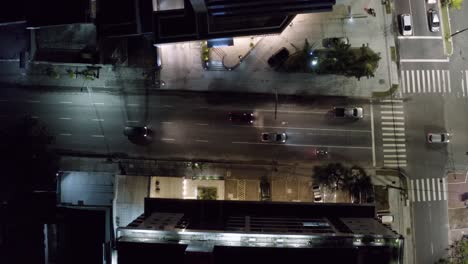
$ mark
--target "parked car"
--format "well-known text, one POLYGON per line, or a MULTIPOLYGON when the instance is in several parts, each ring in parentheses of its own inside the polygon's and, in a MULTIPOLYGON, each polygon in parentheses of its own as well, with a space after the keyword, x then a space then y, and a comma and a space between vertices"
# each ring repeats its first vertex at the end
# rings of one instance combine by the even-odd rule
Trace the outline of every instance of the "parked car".
POLYGON ((267 132, 263 132, 265 133, 262 133, 261 138, 262 142, 283 143, 285 143, 287 139, 287 137, 286 133, 267 132))
POLYGON ((261 201, 267 201, 271 200, 271 190, 270 183, 266 180, 262 180, 260 183, 260 195, 261 201))
POLYGON ((450 141, 450 134, 448 133, 428 133, 427 138, 428 143, 449 143, 450 141))
POLYGON ((274 54, 268 59, 268 63, 272 68, 276 68, 280 66, 286 61, 289 56, 289 51, 284 47, 283 47, 274 54))
POLYGON ((391 225, 394 221, 394 217, 393 215, 383 214, 382 215, 378 215, 378 218, 382 224, 387 225, 391 225))
POLYGON ((161 47, 157 46, 156 48, 155 46, 156 57, 155 68, 157 69, 161 69, 162 67, 162 56, 161 47))
POLYGON ((439 16, 437 11, 432 9, 429 9, 428 12, 428 18, 429 28, 431 32, 439 32, 440 30, 440 21, 439 16))
POLYGON ((340 44, 349 44, 349 39, 346 37, 333 37, 331 38, 326 38, 322 40, 322 43, 323 47, 328 48, 332 48, 340 44))
POLYGON ((145 126, 126 126, 124 129, 124 135, 130 138, 136 138, 138 137, 145 138, 149 136, 149 129, 145 126))
POLYGON ((427 4, 437 4, 437 0, 427 0, 427 4))
POLYGON ((228 116, 230 121, 237 123, 247 123, 251 124, 254 122, 255 118, 253 113, 249 112, 230 112, 228 116))
POLYGON ((323 202, 323 200, 320 186, 318 185, 313 185, 312 187, 314 198, 314 202, 323 202))
POLYGON ((363 108, 361 107, 334 107, 334 109, 335 117, 339 118, 343 118, 362 119, 363 117, 363 108))
POLYGON ((401 14, 400 16, 401 30, 401 34, 404 36, 410 36, 413 34, 412 25, 412 19, 410 14, 401 14))

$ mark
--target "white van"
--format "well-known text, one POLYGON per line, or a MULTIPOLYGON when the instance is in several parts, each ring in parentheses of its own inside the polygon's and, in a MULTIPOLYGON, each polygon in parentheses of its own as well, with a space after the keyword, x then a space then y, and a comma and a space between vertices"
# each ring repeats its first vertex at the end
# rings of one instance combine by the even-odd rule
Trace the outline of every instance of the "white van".
POLYGON ((437 0, 427 0, 427 4, 437 4, 437 0))

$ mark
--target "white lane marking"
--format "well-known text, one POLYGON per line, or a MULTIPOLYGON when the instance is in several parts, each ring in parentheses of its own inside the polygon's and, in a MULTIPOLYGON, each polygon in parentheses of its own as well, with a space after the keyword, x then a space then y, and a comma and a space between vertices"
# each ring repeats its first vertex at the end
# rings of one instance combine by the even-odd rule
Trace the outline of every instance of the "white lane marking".
POLYGON ((403 103, 403 100, 395 99, 384 99, 386 100, 381 100, 381 102, 388 103, 403 103))
POLYGON ((286 130, 284 129, 299 130, 308 130, 323 131, 327 131, 346 132, 352 132, 367 133, 371 133, 371 130, 350 130, 336 129, 316 128, 296 127, 288 127, 264 126, 258 126, 240 125, 234 125, 232 126, 239 127, 259 128, 264 129, 279 129, 286 130))
POLYGON ((274 145, 285 146, 304 147, 321 147, 334 148, 353 149, 372 149, 371 147, 357 146, 345 146, 325 145, 316 145, 302 144, 298 144, 270 143, 253 142, 239 141, 233 141, 232 144, 239 144, 258 145, 274 145))
POLYGON ((400 163, 403 161, 399 160, 384 160, 384 163, 400 163))
POLYGON ((139 104, 129 103, 131 104, 127 104, 127 106, 131 106, 134 107, 139 106, 139 104))
POLYGON ((26 100, 26 102, 31 103, 40 103, 40 101, 34 100, 26 100))
POLYGON ((451 89, 450 76, 450 71, 448 70, 445 72, 447 73, 447 77, 448 83, 447 82, 448 86, 448 92, 451 93, 451 89))
POLYGON ((386 130, 399 131, 403 131, 406 129, 403 127, 382 127, 382 130, 386 130))
POLYGON ((161 121, 162 124, 173 124, 173 122, 165 121, 161 121))
POLYGON ((375 140, 374 122, 373 106, 372 101, 371 99, 370 104, 370 110, 371 118, 370 123, 371 121, 371 127, 372 151, 372 157, 373 165, 375 168, 376 164, 376 157, 375 140))
POLYGON ((421 92, 420 85, 420 71, 418 70, 416 70, 417 88, 417 92, 419 93, 421 92))
POLYGON ((92 137, 96 137, 101 138, 105 136, 103 135, 91 135, 92 137))
POLYGON ((132 123, 137 123, 140 121, 132 120, 128 120, 125 122, 132 123))
POLYGON ((437 184, 438 196, 438 200, 441 200, 442 196, 441 183, 441 179, 439 178, 437 178, 437 184))
POLYGON ((440 93, 442 92, 441 89, 442 88, 440 74, 440 70, 436 70, 437 81, 438 85, 438 92, 440 93))
POLYGON ((410 71, 406 71, 406 79, 407 85, 406 83, 407 87, 406 85, 407 89, 407 93, 411 93, 411 82, 410 75, 410 71))
POLYGON ((426 92, 426 88, 425 81, 426 80, 425 75, 425 70, 421 71, 422 86, 422 90, 424 94, 426 92))
POLYGON ((465 97, 465 83, 463 77, 461 81, 462 92, 462 96, 465 97))
POLYGON ((93 121, 100 122, 104 121, 104 119, 90 119, 93 121))
POLYGON ((402 114, 405 112, 401 111, 381 111, 381 114, 402 114))
POLYGON ((406 84, 405 75, 406 77, 405 71, 402 70, 401 73, 402 81, 401 79, 402 91, 404 93, 406 93, 406 84))
POLYGON ((441 73, 442 77, 443 91, 443 93, 446 93, 447 92, 446 89, 445 72, 443 69, 441 73))
POLYGON ((395 154, 385 155, 384 153, 384 158, 406 158, 406 154, 395 154))
POLYGON ((427 77, 426 81, 427 79, 428 89, 428 93, 432 92, 431 91, 431 84, 430 80, 431 78, 431 74, 430 70, 428 70, 426 71, 427 77))
POLYGON ((424 179, 421 179, 421 189, 422 197, 422 201, 426 201, 425 195, 426 191, 425 190, 425 186, 424 181, 425 183, 424 179))
POLYGON ((405 141, 405 138, 383 138, 383 141, 401 141, 399 142, 405 141))
POLYGON ((434 93, 437 92, 436 82, 435 77, 435 70, 431 70, 432 77, 433 91, 434 93))
POLYGON ((410 180, 411 196, 412 200, 415 201, 415 189, 414 191, 415 187, 414 184, 414 180, 410 180))
POLYGON ((435 180, 436 179, 432 178, 432 189, 433 199, 434 201, 437 200, 436 195, 435 180))
POLYGON ((92 103, 95 105, 104 105, 104 103, 100 102, 96 103, 92 103))
POLYGON ((387 119, 396 120, 404 120, 404 117, 396 116, 382 116, 382 119, 386 119, 389 120, 387 119))
POLYGON ((71 118, 69 117, 61 117, 58 119, 65 120, 71 120, 71 118))
POLYGON ((206 143, 210 141, 206 140, 204 140, 198 139, 194 141, 199 142, 201 142, 206 143))
POLYGON ((401 167, 405 167, 408 165, 404 164, 397 164, 392 163, 388 164, 384 164, 385 167, 391 167, 396 168, 401 167))
POLYGON ((175 141, 175 139, 171 138, 161 138, 162 141, 175 141))
POLYGON ((405 136, 405 134, 403 133, 382 133, 382 136, 405 136))
POLYGON ((442 178, 442 184, 443 196, 443 200, 447 200, 446 184, 446 178, 444 178, 446 177, 442 178))
POLYGON ((414 70, 411 70, 411 79, 412 87, 411 85, 412 89, 412 92, 415 93, 416 93, 416 88, 415 79, 414 70))
MULTIPOLYGON (((277 110, 278 113, 286 113, 303 114, 324 114, 329 113, 329 110, 325 111, 310 111, 292 110, 277 110)), ((265 109, 257 109, 254 111, 259 112, 275 112, 275 110, 265 109)))
POLYGON ((399 125, 403 126, 404 124, 404 122, 381 122, 383 126, 384 125, 399 125))
POLYGON ((398 39, 442 39, 442 36, 398 36, 398 39))
POLYGON ((208 126, 208 124, 206 123, 197 123, 196 125, 204 126, 208 126))
POLYGON ((420 201, 420 192, 419 183, 419 179, 414 180, 416 181, 416 189, 417 197, 417 201, 420 201))
POLYGON ((63 136, 70 136, 73 134, 67 133, 61 133, 58 135, 63 136))
POLYGON ((383 144, 384 147, 405 147, 405 144, 397 144, 390 143, 386 144, 383 144))
POLYGON ((163 107, 165 107, 170 108, 174 106, 170 105, 163 105, 163 107))
MULTIPOLYGON (((466 77, 465 81, 466 79, 465 84, 466 84, 465 87, 468 93, 468 70, 466 71, 465 72, 466 77)), ((464 94, 468 94, 466 93, 464 92, 464 94)))
POLYGON ((449 61, 448 57, 447 59, 400 59, 400 62, 441 62, 441 63, 445 62, 449 62, 449 61))
POLYGON ((426 180, 427 190, 427 195, 428 201, 431 201, 431 196, 430 183, 430 179, 426 179, 427 181, 426 180))
POLYGON ((68 101, 62 101, 59 103, 64 104, 71 104, 74 102, 68 101))
POLYGON ((403 108, 403 106, 401 105, 382 105, 379 107, 384 108, 388 108, 392 109, 397 108, 403 108))
POLYGON ((384 149, 383 152, 390 152, 395 153, 402 152, 406 152, 406 149, 400 149, 392 148, 390 149, 384 149))
POLYGON ((37 116, 31 116, 32 119, 39 119, 39 117, 37 116))

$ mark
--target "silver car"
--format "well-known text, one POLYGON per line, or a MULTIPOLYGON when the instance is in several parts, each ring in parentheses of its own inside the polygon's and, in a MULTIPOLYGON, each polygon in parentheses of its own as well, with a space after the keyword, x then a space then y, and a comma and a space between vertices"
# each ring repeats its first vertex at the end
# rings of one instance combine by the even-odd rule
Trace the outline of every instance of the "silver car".
POLYGON ((263 132, 265 133, 262 133, 261 138, 262 142, 271 142, 276 143, 274 142, 281 143, 285 143, 287 139, 287 137, 286 133, 267 132, 263 132))
POLYGON ((427 138, 428 143, 449 143, 450 141, 450 134, 448 133, 428 133, 427 138))
POLYGON ((412 19, 410 14, 402 14, 400 15, 401 29, 401 34, 404 36, 409 36, 413 35, 412 24, 412 19))
POLYGON ((432 9, 429 9, 428 12, 428 18, 429 28, 431 32, 439 32, 440 30, 440 21, 439 16, 437 11, 432 9))

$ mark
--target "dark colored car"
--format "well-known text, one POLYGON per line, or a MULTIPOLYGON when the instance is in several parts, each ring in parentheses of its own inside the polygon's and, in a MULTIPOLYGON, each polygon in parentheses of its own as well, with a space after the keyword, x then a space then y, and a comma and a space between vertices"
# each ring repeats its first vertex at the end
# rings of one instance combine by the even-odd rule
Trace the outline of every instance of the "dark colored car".
POLYGON ((124 135, 130 138, 135 138, 140 137, 144 138, 149 136, 149 129, 145 126, 126 126, 124 129, 124 135))
POLYGON ((251 124, 254 122, 255 118, 253 113, 249 112, 230 112, 229 115, 229 120, 233 122, 240 123, 247 123, 251 124))
POLYGON ((276 142, 281 143, 285 143, 287 139, 287 137, 286 133, 285 133, 265 132, 263 134, 262 132, 261 138, 262 142, 269 142, 274 143, 276 142))
POLYGON ((268 181, 264 180, 263 179, 260 183, 260 195, 261 201, 267 201, 271 200, 271 191, 270 184, 268 181))
POLYGON ((274 54, 268 59, 268 65, 269 63, 270 67, 275 68, 280 66, 286 61, 289 56, 289 52, 287 49, 283 47, 274 54))

